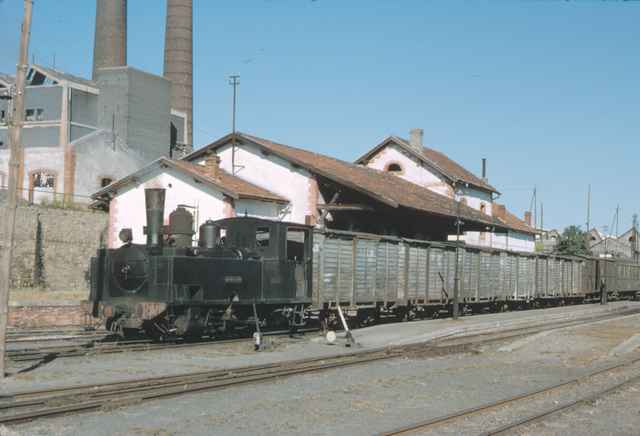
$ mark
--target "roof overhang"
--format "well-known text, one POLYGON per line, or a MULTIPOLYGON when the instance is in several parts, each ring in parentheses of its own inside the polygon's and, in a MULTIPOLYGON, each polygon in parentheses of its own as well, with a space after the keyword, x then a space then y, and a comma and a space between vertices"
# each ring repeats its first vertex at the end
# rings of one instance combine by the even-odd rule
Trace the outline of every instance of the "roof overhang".
MULTIPOLYGON (((399 203, 392 199, 364 189, 336 175, 327 172, 291 157, 278 152, 278 150, 266 146, 260 142, 255 140, 248 136, 241 133, 236 133, 235 141, 240 143, 244 142, 274 155, 282 159, 305 169, 312 173, 320 176, 337 183, 348 187, 352 189, 375 199, 391 207, 395 208, 399 207, 399 203)), ((190 161, 207 154, 205 153, 216 150, 232 141, 235 134, 231 133, 204 147, 195 151, 182 159, 190 161)))
POLYGON ((169 159, 162 157, 135 172, 113 183, 93 194, 90 198, 97 200, 108 201, 116 195, 118 190, 133 183, 138 183, 146 175, 156 168, 171 168, 192 177, 197 181, 206 185, 213 187, 229 197, 236 199, 242 198, 239 194, 220 185, 214 182, 210 179, 194 172, 190 172, 179 166, 169 159))
POLYGON ((90 81, 78 78, 78 80, 74 80, 70 75, 51 69, 43 67, 39 65, 33 64, 31 68, 63 85, 85 92, 91 93, 97 95, 99 94, 99 88, 90 81))

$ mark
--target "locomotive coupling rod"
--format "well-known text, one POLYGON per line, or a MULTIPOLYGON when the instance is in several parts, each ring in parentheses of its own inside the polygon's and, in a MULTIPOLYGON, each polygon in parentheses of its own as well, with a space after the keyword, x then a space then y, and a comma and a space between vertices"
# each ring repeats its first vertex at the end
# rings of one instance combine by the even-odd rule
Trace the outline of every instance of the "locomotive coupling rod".
POLYGON ((356 342, 348 326, 344 316, 343 312, 339 303, 338 302, 337 307, 338 313, 341 320, 341 322, 345 331, 347 342, 344 346, 349 347, 352 345, 356 345, 356 342))

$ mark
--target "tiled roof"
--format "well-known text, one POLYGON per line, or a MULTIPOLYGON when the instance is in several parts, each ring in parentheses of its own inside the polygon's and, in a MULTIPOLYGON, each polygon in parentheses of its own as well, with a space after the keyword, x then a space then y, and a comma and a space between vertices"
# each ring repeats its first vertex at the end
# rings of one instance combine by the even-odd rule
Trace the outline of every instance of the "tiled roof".
POLYGON ((530 226, 524 221, 520 219, 510 212, 505 209, 505 215, 504 219, 499 219, 502 221, 509 227, 514 230, 516 230, 525 233, 529 233, 531 234, 536 233, 536 230, 530 226))
POLYGON ((421 160, 433 167, 440 172, 446 177, 453 181, 459 180, 473 186, 492 192, 498 192, 494 187, 459 164, 448 157, 442 152, 429 148, 423 147, 421 153, 416 152, 406 139, 401 138, 397 136, 389 136, 382 143, 375 147, 362 157, 355 162, 362 163, 372 156, 379 150, 391 142, 395 143, 421 160))
POLYGON ((208 174, 204 166, 185 161, 172 161, 173 164, 187 172, 196 173, 202 177, 208 178, 214 183, 218 184, 238 194, 239 198, 244 198, 266 200, 283 203, 288 203, 288 200, 272 192, 232 175, 220 168, 216 179, 212 179, 208 174))
MULTIPOLYGON (((237 133, 237 141, 242 142, 246 141, 259 146, 265 150, 307 169, 311 172, 351 188, 392 207, 404 207, 435 215, 444 216, 452 218, 457 216, 457 203, 448 197, 436 193, 389 173, 346 162, 324 155, 278 143, 265 139, 243 133, 237 133)), ((494 218, 481 213, 461 203, 460 208, 462 218, 483 225, 495 226, 499 228, 505 228, 505 224, 494 218)), ((227 135, 219 140, 188 155, 185 159, 192 160, 200 157, 209 150, 214 150, 219 147, 226 145, 231 139, 231 135, 227 135)))
POLYGON ((274 193, 232 175, 221 169, 218 170, 218 177, 214 178, 210 176, 202 165, 194 164, 189 162, 172 160, 164 157, 156 160, 150 164, 132 174, 113 183, 92 195, 92 198, 97 199, 103 198, 108 194, 136 180, 152 166, 157 165, 174 168, 195 177, 200 181, 210 185, 233 198, 239 198, 263 200, 281 203, 288 203, 288 200, 274 193))

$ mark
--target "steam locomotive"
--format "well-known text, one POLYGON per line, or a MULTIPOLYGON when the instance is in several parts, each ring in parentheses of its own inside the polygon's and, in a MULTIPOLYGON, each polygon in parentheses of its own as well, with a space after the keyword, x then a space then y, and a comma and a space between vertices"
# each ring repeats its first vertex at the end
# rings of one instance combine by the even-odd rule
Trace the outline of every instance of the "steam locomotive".
POLYGON ((309 260, 313 234, 310 227, 297 224, 241 217, 206 222, 199 227, 198 246, 192 246, 193 232, 193 215, 182 206, 170 213, 168 226, 163 226, 165 189, 145 189, 147 225, 144 229, 146 244, 133 244, 131 229, 121 229, 119 236, 124 245, 116 249, 100 249, 91 262, 91 298, 93 315, 105 318, 107 329, 124 336, 140 332, 159 339, 194 336, 212 336, 268 327, 293 329, 305 324, 304 309, 311 303, 310 270, 309 260))
POLYGON ((108 330, 124 335, 141 332, 159 339, 194 336, 223 336, 267 328, 295 330, 313 319, 324 325, 339 324, 337 308, 342 308, 347 321, 359 326, 374 323, 385 317, 400 319, 423 318, 451 314, 453 306, 452 298, 457 281, 459 288, 459 310, 465 314, 532 308, 596 301, 603 297, 639 299, 640 293, 640 264, 622 260, 525 253, 395 237, 326 229, 322 230, 299 224, 245 217, 237 217, 205 222, 199 227, 198 242, 194 247, 194 220, 190 212, 181 206, 170 214, 168 227, 163 225, 165 190, 146 188, 146 244, 133 244, 131 229, 122 229, 119 236, 124 245, 116 249, 100 249, 91 262, 91 298, 94 316, 104 317, 108 330))

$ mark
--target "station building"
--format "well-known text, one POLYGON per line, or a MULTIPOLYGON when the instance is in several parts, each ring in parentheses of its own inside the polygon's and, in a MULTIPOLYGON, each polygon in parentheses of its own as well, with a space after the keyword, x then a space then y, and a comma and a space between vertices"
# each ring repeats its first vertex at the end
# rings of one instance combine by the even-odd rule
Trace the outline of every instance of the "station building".
MULTIPOLYGON (((445 241, 456 232, 457 216, 464 222, 464 232, 491 232, 497 235, 520 231, 505 220, 470 206, 468 202, 458 201, 444 191, 432 190, 397 175, 390 171, 348 162, 244 133, 227 135, 177 161, 162 159, 94 194, 95 202, 109 208, 110 229, 109 242, 111 247, 118 246, 117 233, 124 225, 142 228, 144 217, 144 188, 167 188, 166 220, 176 204, 183 203, 193 209, 196 226, 207 220, 242 215, 269 218, 327 228, 377 234, 385 234, 408 238, 445 241), (246 190, 250 190, 257 195, 247 196, 246 190)), ((134 232, 134 242, 144 242, 143 234, 134 232)), ((513 250, 528 251, 516 245, 513 250)))
POLYGON ((390 135, 355 162, 362 165, 392 174, 444 196, 453 199, 501 222, 509 231, 497 233, 494 228, 488 227, 480 231, 464 231, 464 241, 470 245, 527 252, 535 252, 535 230, 531 225, 531 214, 525 214, 525 220, 520 219, 506 209, 505 205, 496 202, 496 197, 501 193, 489 183, 486 177, 480 178, 441 152, 424 146, 423 141, 423 129, 412 129, 409 140, 390 135))

